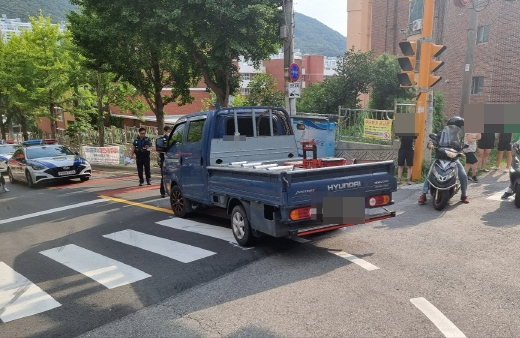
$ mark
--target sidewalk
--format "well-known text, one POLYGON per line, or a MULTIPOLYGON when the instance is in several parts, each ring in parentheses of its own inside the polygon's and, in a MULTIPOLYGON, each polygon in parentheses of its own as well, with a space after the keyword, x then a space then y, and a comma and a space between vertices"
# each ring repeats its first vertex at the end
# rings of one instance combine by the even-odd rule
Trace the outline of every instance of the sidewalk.
MULTIPOLYGON (((135 163, 131 164, 125 165, 120 165, 98 164, 91 164, 92 169, 94 170, 103 171, 120 172, 131 173, 137 175, 137 168, 135 163)), ((159 167, 151 167, 151 174, 161 176, 161 172, 159 167)))

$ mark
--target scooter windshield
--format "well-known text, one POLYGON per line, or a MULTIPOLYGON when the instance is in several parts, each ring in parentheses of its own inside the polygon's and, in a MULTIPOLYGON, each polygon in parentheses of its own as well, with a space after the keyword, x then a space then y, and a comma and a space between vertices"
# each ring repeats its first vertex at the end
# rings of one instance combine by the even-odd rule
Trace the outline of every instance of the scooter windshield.
POLYGON ((443 147, 460 149, 460 141, 459 134, 461 133, 461 129, 459 127, 452 125, 451 125, 444 127, 444 128, 441 133, 439 141, 439 147, 443 147))

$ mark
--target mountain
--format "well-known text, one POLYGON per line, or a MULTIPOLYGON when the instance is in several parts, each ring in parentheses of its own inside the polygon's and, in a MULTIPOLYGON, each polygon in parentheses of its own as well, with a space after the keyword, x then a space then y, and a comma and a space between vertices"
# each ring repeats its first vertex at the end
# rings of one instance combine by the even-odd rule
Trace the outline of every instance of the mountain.
POLYGON ((317 20, 299 13, 295 13, 295 27, 294 34, 295 38, 294 45, 295 50, 298 49, 304 54, 320 54, 333 57, 341 56, 346 52, 347 41, 346 37, 317 20))
MULTIPOLYGON (((299 13, 295 13, 295 39, 294 43, 295 49, 299 49, 304 54, 321 54, 327 56, 342 56, 346 50, 346 38, 336 31, 330 28, 319 21, 299 13)), ((0 14, 5 14, 9 18, 20 18, 23 22, 28 22, 28 16, 38 16, 41 9, 44 16, 50 15, 51 19, 54 23, 66 20, 65 14, 72 10, 77 10, 76 6, 71 5, 69 0, 0 0, 0 14)))
POLYGON ((66 20, 65 14, 72 10, 76 10, 78 8, 71 4, 69 0, 0 0, 0 15, 5 14, 10 19, 19 18, 24 22, 29 22, 29 15, 34 16, 38 16, 41 10, 43 15, 46 17, 50 15, 52 22, 55 23, 66 20))

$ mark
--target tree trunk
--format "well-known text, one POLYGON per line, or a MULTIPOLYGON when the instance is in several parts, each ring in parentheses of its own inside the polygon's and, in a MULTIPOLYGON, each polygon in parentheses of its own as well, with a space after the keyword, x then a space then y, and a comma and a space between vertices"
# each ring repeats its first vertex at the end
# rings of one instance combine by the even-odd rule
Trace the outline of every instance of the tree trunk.
POLYGON ((154 112, 156 116, 157 125, 158 131, 158 135, 160 135, 163 133, 164 125, 164 104, 161 92, 156 92, 155 95, 155 103, 156 111, 154 112))
POLYGON ((27 122, 24 114, 22 112, 20 115, 20 119, 21 129, 24 141, 27 141, 29 137, 28 135, 27 128, 27 122))
POLYGON ((100 147, 104 147, 105 146, 105 142, 104 137, 105 139, 104 130, 104 109, 102 101, 101 83, 102 79, 102 74, 98 72, 96 72, 97 78, 97 86, 96 90, 97 102, 97 108, 98 114, 97 118, 98 132, 98 143, 100 147))
POLYGON ((7 139, 6 135, 6 131, 5 124, 3 122, 3 115, 0 111, 0 129, 1 139, 7 139))

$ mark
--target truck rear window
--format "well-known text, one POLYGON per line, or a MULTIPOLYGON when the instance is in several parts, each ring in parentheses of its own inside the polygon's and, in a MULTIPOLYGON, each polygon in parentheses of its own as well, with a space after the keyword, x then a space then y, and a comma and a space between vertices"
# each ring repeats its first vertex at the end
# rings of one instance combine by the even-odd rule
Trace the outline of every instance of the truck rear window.
MULTIPOLYGON (((289 123, 285 122, 273 111, 273 136, 290 135, 292 134, 289 123)), ((253 122, 251 116, 243 116, 237 118, 238 126, 238 130, 241 135, 245 135, 247 137, 254 137, 253 122)), ((270 130, 269 115, 264 114, 256 116, 256 120, 257 136, 271 136, 270 130)), ((235 135, 235 125, 233 117, 227 117, 225 123, 225 135, 235 135)))

